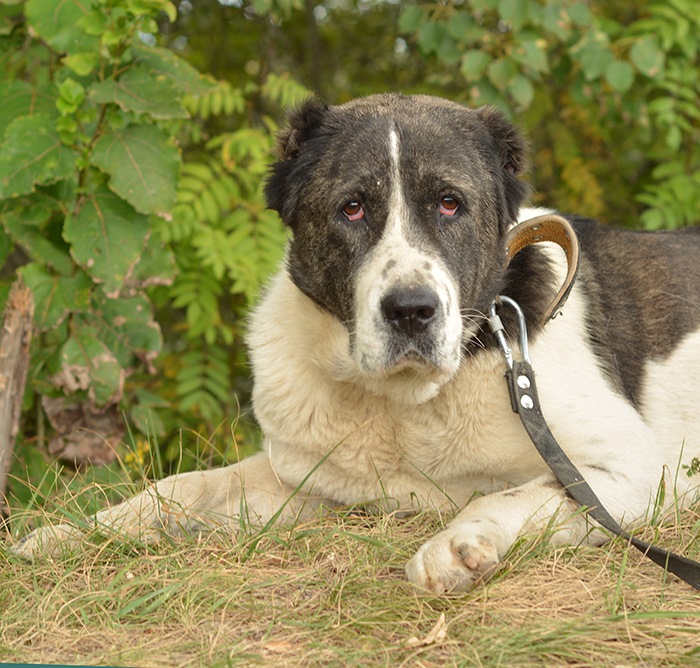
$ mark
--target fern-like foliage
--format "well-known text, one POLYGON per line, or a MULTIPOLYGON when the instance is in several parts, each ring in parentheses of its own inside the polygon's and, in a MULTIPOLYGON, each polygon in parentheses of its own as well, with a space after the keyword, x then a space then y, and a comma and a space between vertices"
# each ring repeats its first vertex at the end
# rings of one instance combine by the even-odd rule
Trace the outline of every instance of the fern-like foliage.
POLYGON ((652 173, 652 180, 636 199, 649 207, 641 216, 646 229, 673 228, 697 223, 700 219, 700 67, 700 50, 697 37, 700 30, 700 18, 695 0, 674 0, 670 2, 655 2, 651 4, 648 17, 633 25, 634 32, 641 35, 640 43, 648 45, 645 50, 637 46, 637 59, 641 61, 644 56, 656 68, 650 72, 648 111, 652 127, 659 139, 657 149, 653 152, 659 163, 652 173), (648 55, 658 52, 656 64, 648 55))
POLYGON ((224 407, 231 401, 231 366, 226 350, 218 346, 206 347, 194 347, 181 356, 181 365, 176 376, 176 391, 179 401, 179 410, 184 413, 193 413, 200 416, 209 424, 218 422, 224 418, 224 407))
POLYGON ((261 88, 261 93, 263 97, 282 108, 294 108, 310 97, 310 91, 306 88, 297 82, 287 74, 281 75, 269 74, 261 88))
POLYGON ((168 294, 170 305, 185 318, 178 332, 186 348, 179 355, 174 379, 178 411, 181 417, 194 420, 193 425, 215 431, 219 422, 239 411, 236 388, 243 386, 240 376, 249 373, 241 364, 242 338, 247 310, 256 299, 260 289, 279 264, 286 240, 286 232, 276 213, 267 210, 262 193, 264 180, 271 160, 278 125, 269 117, 264 117, 261 125, 251 125, 243 113, 252 98, 263 99, 265 107, 293 106, 309 96, 308 91, 287 77, 270 76, 262 86, 247 85, 245 89, 236 89, 225 83, 218 84, 205 94, 184 100, 189 112, 204 118, 224 114, 240 121, 235 130, 215 136, 188 153, 181 167, 175 205, 170 220, 160 219, 157 224, 160 235, 174 250, 178 271, 168 294))
POLYGON ((219 339, 229 346, 234 340, 233 329, 223 323, 219 307, 219 301, 224 291, 223 285, 211 271, 197 267, 188 256, 182 256, 179 260, 179 276, 170 290, 172 306, 179 309, 184 309, 186 317, 185 337, 189 339, 197 339, 203 337, 208 344, 214 345, 219 339))
POLYGON ((184 97, 183 104, 190 114, 205 120, 212 116, 242 114, 245 107, 245 97, 243 91, 239 88, 235 88, 227 81, 217 81, 214 86, 202 95, 189 95, 184 97))

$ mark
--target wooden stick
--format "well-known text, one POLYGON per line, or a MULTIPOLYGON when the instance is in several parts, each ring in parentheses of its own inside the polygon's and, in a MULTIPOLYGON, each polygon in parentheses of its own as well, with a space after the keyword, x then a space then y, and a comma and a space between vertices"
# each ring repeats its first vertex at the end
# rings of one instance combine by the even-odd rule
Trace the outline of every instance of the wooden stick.
POLYGON ((0 512, 5 516, 7 509, 5 493, 8 473, 16 437, 18 432, 23 399, 30 359, 29 352, 31 339, 34 304, 32 291, 18 278, 12 286, 6 303, 2 329, 0 333, 0 512))

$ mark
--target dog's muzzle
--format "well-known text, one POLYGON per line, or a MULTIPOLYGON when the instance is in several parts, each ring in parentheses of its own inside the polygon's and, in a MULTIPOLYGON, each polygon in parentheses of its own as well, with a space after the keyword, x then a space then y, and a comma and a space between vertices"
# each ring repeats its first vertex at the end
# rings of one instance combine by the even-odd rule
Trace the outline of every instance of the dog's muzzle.
POLYGON ((384 359, 382 365, 386 369, 391 368, 402 369, 409 366, 415 369, 422 368, 432 374, 436 370, 443 367, 449 354, 445 347, 446 337, 446 308, 439 294, 431 285, 415 284, 411 285, 396 285, 389 289, 380 299, 378 305, 377 341, 382 343, 384 359))
POLYGON ((452 375, 458 367, 461 353, 462 323, 459 308, 458 289, 452 277, 435 258, 407 248, 399 259, 393 254, 375 257, 360 273, 356 293, 356 314, 352 353, 360 370, 367 375, 382 379, 397 373, 403 378, 403 372, 411 368, 416 377, 424 377, 432 383, 436 377, 445 378, 452 375))

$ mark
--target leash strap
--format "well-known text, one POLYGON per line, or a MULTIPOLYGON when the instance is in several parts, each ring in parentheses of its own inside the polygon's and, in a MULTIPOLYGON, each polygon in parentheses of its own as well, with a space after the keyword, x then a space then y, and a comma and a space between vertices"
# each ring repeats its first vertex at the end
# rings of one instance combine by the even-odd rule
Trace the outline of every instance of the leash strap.
MULTIPOLYGON (((530 361, 525 317, 518 304, 508 296, 499 296, 491 307, 489 324, 503 352, 508 367, 505 375, 513 411, 517 413, 529 437, 544 460, 572 499, 587 510, 588 515, 610 532, 622 537, 658 565, 681 579, 700 591, 700 563, 640 540, 622 529, 605 508, 580 472, 562 449, 552 434, 542 413, 535 381, 535 375, 530 361), (502 323, 496 312, 496 305, 506 304, 517 312, 519 327, 519 341, 522 361, 515 360, 506 339, 502 323)), ((552 241, 560 245, 566 252, 569 265, 566 280, 542 319, 543 323, 559 313, 571 290, 577 273, 579 250, 575 233, 567 221, 559 216, 542 216, 520 224, 511 230, 507 239, 507 262, 527 245, 544 241, 552 241)))
POLYGON ((539 453, 572 498, 581 506, 586 507, 588 515, 610 532, 622 537, 658 565, 677 576, 695 588, 700 590, 700 563, 648 543, 632 536, 621 528, 605 508, 579 471, 561 448, 549 429, 541 410, 532 367, 528 362, 515 361, 513 368, 506 372, 507 381, 512 395, 512 402, 518 406, 517 412, 529 436, 539 453))

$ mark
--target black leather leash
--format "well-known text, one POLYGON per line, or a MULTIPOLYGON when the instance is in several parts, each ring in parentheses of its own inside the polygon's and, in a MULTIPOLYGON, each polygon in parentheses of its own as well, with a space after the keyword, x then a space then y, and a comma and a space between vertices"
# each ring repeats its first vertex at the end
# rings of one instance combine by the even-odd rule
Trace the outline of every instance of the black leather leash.
MULTIPOLYGON (((655 563, 677 576, 695 588, 700 590, 700 563, 640 540, 623 530, 605 508, 579 471, 562 449, 552 434, 542 413, 535 382, 535 375, 529 357, 527 333, 524 314, 517 303, 509 297, 499 296, 491 307, 489 323, 505 357, 507 368, 505 375, 509 391, 513 411, 517 413, 526 431, 539 453, 573 500, 586 509, 589 516, 610 532, 625 539, 655 563), (505 305, 515 310, 518 317, 521 361, 515 360, 506 339, 503 326, 496 310, 499 305, 505 305)), ((522 235, 518 225, 511 231, 509 238, 507 262, 526 245, 543 241, 553 241, 564 248, 569 262, 569 269, 565 283, 546 314, 545 320, 556 317, 569 294, 576 276, 578 261, 578 244, 570 240, 575 238, 575 233, 567 221, 559 216, 546 216, 525 222, 522 235), (549 233, 559 227, 554 234, 549 233)))

